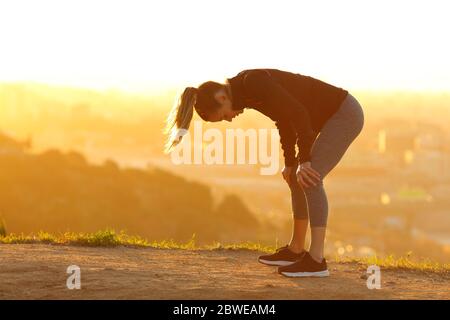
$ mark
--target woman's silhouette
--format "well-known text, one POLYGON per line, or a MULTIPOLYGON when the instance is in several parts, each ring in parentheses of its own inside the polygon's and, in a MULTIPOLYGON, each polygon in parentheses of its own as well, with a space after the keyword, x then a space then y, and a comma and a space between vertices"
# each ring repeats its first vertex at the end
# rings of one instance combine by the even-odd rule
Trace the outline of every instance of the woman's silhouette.
POLYGON ((277 69, 246 69, 231 78, 227 78, 225 84, 209 81, 202 84, 197 88, 187 86, 169 115, 165 132, 169 135, 165 151, 169 152, 173 146, 179 143, 188 128, 195 110, 204 121, 230 121, 249 107, 259 111, 273 120, 279 131, 285 166, 281 174, 290 187, 294 222, 291 242, 277 249, 275 253, 259 257, 259 262, 269 265, 278 266, 278 272, 283 275, 296 277, 311 276, 321 277, 330 275, 323 255, 328 213, 328 202, 322 180, 338 163, 350 145, 362 130, 364 123, 363 109, 356 99, 346 90, 334 86, 312 77, 277 69), (311 229, 311 244, 308 251, 304 250, 308 219, 311 229), (299 150, 296 156, 295 149, 296 144, 299 150))

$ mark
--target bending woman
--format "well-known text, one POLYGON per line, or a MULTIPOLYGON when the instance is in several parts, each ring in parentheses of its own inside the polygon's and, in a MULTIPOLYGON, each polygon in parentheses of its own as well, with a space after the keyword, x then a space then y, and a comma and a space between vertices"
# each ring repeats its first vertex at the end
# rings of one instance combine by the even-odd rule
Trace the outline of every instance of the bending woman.
POLYGON ((230 121, 243 112, 245 108, 251 108, 259 111, 274 121, 279 131, 285 166, 281 172, 290 189, 293 215, 293 230, 290 243, 277 249, 273 254, 260 256, 258 261, 266 265, 277 266, 280 274, 292 277, 314 276, 321 277, 329 275, 326 260, 323 255, 328 213, 328 199, 322 181, 338 163, 350 145, 362 130, 364 123, 364 114, 361 105, 347 90, 334 86, 312 77, 277 69, 264 69, 246 69, 231 78, 227 78, 225 84, 209 81, 202 84, 197 88, 187 86, 169 115, 165 132, 170 135, 166 145, 166 152, 179 143, 189 127, 194 108, 202 120, 214 122, 224 120, 230 121), (305 239, 309 220, 311 230, 311 242, 309 250, 305 251, 305 239), (296 156, 296 145, 299 151, 296 156))

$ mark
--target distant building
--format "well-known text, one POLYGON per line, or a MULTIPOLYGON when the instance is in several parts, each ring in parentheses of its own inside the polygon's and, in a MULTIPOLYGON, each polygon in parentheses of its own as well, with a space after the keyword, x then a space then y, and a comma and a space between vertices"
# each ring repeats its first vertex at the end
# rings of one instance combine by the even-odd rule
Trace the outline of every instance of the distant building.
POLYGON ((399 123, 387 122, 378 132, 378 146, 377 151, 386 161, 414 174, 420 173, 428 177, 439 179, 445 179, 449 177, 449 152, 445 149, 447 148, 446 135, 442 128, 433 124, 425 123, 416 123, 408 124, 403 122, 399 123))

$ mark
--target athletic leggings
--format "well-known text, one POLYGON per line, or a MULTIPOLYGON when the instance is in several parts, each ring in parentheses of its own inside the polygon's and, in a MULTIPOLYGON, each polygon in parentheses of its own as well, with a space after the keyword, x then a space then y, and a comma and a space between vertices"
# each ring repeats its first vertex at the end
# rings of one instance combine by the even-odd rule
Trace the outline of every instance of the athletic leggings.
POLYGON ((327 225, 328 211, 328 202, 326 193, 323 184, 323 180, 326 176, 338 163, 350 145, 362 130, 364 123, 364 114, 361 106, 354 96, 349 93, 342 103, 337 111, 326 121, 322 128, 311 149, 311 167, 320 173, 322 179, 314 186, 303 187, 297 182, 296 175, 297 165, 291 173, 289 187, 291 191, 292 208, 294 219, 307 219, 309 214, 310 224, 311 227, 324 227, 327 225))

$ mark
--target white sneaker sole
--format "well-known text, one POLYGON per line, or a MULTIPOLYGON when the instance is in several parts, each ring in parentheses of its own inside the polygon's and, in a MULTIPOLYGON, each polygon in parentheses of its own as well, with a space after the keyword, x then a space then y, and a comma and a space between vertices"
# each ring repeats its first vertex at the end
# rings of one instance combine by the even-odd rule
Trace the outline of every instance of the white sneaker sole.
POLYGON ((313 272, 281 272, 281 274, 282 274, 289 277, 328 277, 329 275, 329 271, 327 270, 323 270, 325 271, 313 272))
POLYGON ((267 265, 274 266, 285 266, 290 265, 296 262, 294 261, 273 261, 261 259, 258 259, 259 262, 267 265))

